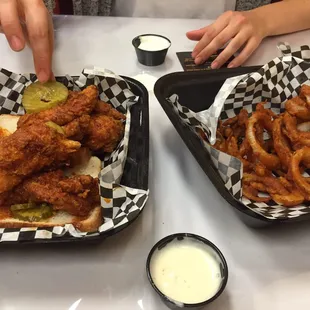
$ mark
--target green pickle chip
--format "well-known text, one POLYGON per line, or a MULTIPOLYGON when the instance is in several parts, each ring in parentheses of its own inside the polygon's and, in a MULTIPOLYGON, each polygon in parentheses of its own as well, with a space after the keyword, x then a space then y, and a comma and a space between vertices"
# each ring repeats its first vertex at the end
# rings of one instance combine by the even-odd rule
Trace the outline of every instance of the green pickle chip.
POLYGON ((58 82, 54 81, 44 83, 36 82, 29 85, 25 90, 22 99, 22 103, 27 113, 33 113, 38 112, 49 109, 58 105, 66 101, 68 96, 68 89, 62 84, 58 82))
POLYGON ((34 208, 36 207, 36 204, 32 202, 27 202, 29 203, 17 204, 11 206, 11 210, 12 212, 15 211, 24 210, 34 208))
POLYGON ((11 207, 11 211, 14 217, 14 218, 25 221, 33 222, 43 220, 53 215, 53 211, 51 206, 45 203, 44 203, 40 205, 36 205, 32 203, 27 204, 12 205, 11 207))
POLYGON ((51 128, 56 130, 57 132, 61 134, 65 134, 65 132, 62 127, 51 121, 49 121, 45 123, 47 126, 51 128))

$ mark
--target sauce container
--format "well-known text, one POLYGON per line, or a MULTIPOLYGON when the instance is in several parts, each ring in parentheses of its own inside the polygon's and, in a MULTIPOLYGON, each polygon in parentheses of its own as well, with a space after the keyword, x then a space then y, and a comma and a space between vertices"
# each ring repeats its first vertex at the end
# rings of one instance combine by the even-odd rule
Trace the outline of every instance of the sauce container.
POLYGON ((147 275, 151 285, 169 309, 175 309, 187 308, 192 310, 201 309, 219 297, 224 290, 226 286, 228 278, 228 267, 225 258, 219 249, 212 243, 208 240, 200 236, 187 233, 179 233, 168 236, 157 242, 148 255, 146 266, 147 275))
POLYGON ((138 61, 142 64, 146 66, 157 66, 162 64, 165 60, 168 50, 171 45, 171 41, 167 38, 163 36, 155 34, 144 34, 136 37, 131 41, 135 49, 137 55, 138 61))

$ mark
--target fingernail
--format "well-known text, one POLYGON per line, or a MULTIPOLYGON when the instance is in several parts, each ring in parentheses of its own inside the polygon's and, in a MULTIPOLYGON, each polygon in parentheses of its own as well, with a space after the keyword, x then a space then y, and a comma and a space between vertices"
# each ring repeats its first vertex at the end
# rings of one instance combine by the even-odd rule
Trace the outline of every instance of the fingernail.
POLYGON ((43 70, 39 71, 39 72, 37 76, 38 80, 43 83, 48 81, 50 77, 50 75, 46 72, 43 70))
POLYGON ((217 69, 219 67, 218 63, 214 61, 213 63, 212 61, 211 68, 213 69, 217 69))
POLYGON ((192 58, 195 58, 197 56, 197 52, 195 51, 193 51, 192 54, 192 58))
POLYGON ((13 50, 18 51, 20 51, 23 47, 22 41, 16 36, 12 36, 10 40, 10 44, 13 50))
POLYGON ((203 61, 201 57, 197 57, 195 60, 195 64, 198 65, 202 63, 202 61, 203 61))
POLYGON ((230 68, 234 68, 236 66, 232 63, 231 63, 226 67, 230 68))

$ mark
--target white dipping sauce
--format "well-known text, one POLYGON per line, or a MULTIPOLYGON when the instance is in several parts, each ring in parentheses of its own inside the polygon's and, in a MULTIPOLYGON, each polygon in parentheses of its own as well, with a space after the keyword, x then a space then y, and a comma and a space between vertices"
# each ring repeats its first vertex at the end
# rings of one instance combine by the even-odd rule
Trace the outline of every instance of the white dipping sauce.
POLYGON ((140 41, 139 49, 147 51, 158 51, 163 50, 170 47, 170 42, 166 39, 162 37, 151 35, 148 36, 143 36, 139 37, 140 41))
POLYGON ((192 304, 203 302, 213 297, 219 290, 222 280, 220 268, 220 264, 217 259, 213 250, 203 243, 192 239, 186 238, 180 241, 175 239, 160 250, 155 251, 150 262, 150 272, 154 283, 161 292, 169 298, 178 302, 192 304))

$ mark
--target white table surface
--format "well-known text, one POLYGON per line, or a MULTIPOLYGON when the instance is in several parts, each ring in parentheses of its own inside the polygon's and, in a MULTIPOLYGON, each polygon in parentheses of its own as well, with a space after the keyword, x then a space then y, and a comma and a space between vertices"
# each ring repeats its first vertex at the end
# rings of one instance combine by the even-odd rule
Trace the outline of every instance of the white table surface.
MULTIPOLYGON (((70 309, 87 310, 91 309, 126 310, 157 310, 166 309, 149 285, 145 272, 145 263, 147 255, 154 243, 166 235, 178 232, 190 232, 202 235, 215 243, 223 251, 229 266, 229 280, 226 290, 218 300, 207 309, 232 310, 274 310, 309 309, 310 301, 310 223, 259 230, 250 229, 242 223, 235 212, 218 193, 188 150, 152 93, 150 100, 150 169, 149 174, 150 198, 141 217, 129 228, 96 246, 77 245, 73 246, 6 248, 0 247, 0 310, 70 309)), ((159 77, 170 72, 182 70, 175 53, 179 51, 189 51, 195 45, 184 36, 187 30, 204 26, 208 22, 199 20, 166 20, 144 19, 63 17, 56 19, 56 49, 54 61, 55 74, 79 74, 84 66, 95 65, 111 69, 119 74, 131 76, 144 72, 159 77), (160 33, 169 37, 173 42, 165 64, 156 68, 147 68, 138 64, 131 41, 134 36, 150 32, 160 33)), ((294 47, 304 44, 310 44, 310 31, 266 40, 246 64, 251 65, 264 63, 278 55, 276 42, 286 40, 294 47)), ((10 51, 4 37, 0 35, 0 66, 16 72, 26 72, 33 71, 32 59, 29 50, 16 54, 10 51)))

